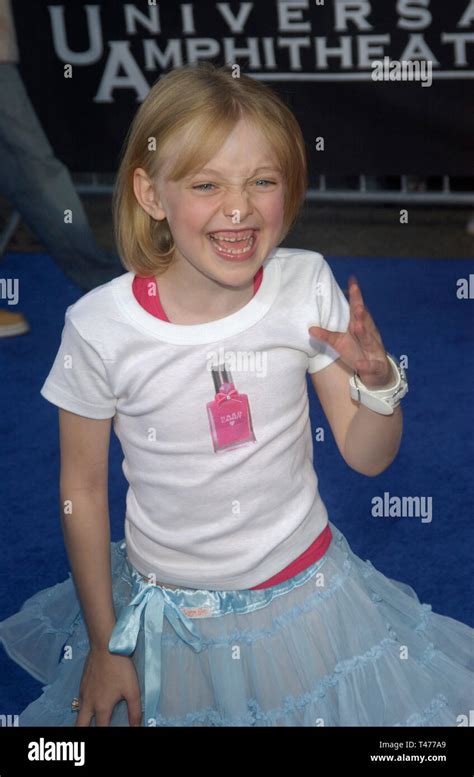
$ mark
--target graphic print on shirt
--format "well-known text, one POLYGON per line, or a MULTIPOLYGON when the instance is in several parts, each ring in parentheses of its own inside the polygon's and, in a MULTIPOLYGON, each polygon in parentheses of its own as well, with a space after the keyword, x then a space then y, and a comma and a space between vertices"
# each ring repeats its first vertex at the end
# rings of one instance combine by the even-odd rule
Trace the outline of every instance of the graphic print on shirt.
POLYGON ((256 441, 253 429, 248 396, 237 391, 233 382, 231 374, 224 364, 220 364, 211 368, 215 391, 215 399, 206 404, 214 452, 220 452, 241 447, 256 441))

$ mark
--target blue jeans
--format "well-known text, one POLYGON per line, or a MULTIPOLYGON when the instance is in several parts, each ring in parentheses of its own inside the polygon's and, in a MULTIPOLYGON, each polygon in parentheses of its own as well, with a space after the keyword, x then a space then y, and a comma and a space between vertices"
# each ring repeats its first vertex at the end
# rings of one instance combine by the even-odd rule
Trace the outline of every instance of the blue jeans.
POLYGON ((82 204, 67 168, 55 155, 32 106, 16 63, 0 63, 0 93, 2 97, 0 113, 0 191, 19 212, 28 226, 41 241, 58 266, 75 284, 85 291, 107 282, 125 271, 118 256, 99 247, 91 230, 82 204), (72 213, 72 223, 64 223, 64 212, 68 208, 72 213))

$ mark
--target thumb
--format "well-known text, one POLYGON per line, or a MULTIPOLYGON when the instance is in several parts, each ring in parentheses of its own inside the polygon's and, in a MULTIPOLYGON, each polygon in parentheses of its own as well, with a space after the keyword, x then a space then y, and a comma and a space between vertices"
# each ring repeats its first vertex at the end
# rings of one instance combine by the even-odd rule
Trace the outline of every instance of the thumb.
POLYGON ((308 329, 311 336, 319 340, 323 341, 327 343, 331 346, 334 346, 340 335, 340 333, 331 331, 320 327, 316 325, 309 325, 308 329))

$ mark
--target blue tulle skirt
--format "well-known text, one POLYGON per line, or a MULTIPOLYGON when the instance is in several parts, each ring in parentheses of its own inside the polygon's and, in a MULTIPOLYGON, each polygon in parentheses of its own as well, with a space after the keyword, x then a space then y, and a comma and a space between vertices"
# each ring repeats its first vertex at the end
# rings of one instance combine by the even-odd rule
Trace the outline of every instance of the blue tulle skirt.
MULTIPOLYGON (((325 556, 288 581, 264 589, 224 591, 162 588, 146 581, 127 559, 125 542, 111 543, 113 595, 117 621, 108 646, 111 652, 132 657, 139 679, 144 726, 460 726, 474 707, 474 628, 432 611, 431 605, 421 603, 412 587, 389 578, 354 553, 343 534, 330 522, 333 540, 325 556)), ((66 580, 34 594, 16 613, 0 623, 0 640, 9 656, 43 684, 42 694, 19 715, 20 726, 74 726, 78 713, 71 710, 71 698, 78 697, 89 641, 71 572, 66 580)), ((127 704, 124 698, 114 706, 110 726, 129 726, 127 704)))

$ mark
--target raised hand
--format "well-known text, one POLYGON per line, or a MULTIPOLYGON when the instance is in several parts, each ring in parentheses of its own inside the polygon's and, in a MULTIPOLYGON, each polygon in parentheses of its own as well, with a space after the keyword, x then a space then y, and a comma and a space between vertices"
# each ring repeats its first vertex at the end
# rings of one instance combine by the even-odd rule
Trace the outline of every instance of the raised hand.
POLYGON ((351 274, 349 278, 349 291, 350 319, 348 328, 346 332, 335 332, 316 326, 311 326, 308 330, 313 337, 326 343, 337 351, 342 359, 351 369, 356 370, 362 381, 368 388, 377 388, 388 387, 396 382, 379 332, 365 304, 355 275, 351 274))

